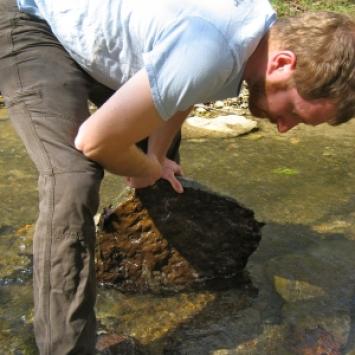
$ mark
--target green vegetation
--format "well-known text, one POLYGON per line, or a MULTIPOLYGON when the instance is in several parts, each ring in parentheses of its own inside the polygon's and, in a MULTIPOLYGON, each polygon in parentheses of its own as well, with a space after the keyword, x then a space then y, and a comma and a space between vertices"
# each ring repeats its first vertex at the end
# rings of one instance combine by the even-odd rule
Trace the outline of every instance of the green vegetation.
POLYGON ((351 14, 355 17, 355 5, 353 0, 290 0, 270 0, 277 11, 279 16, 285 16, 294 15, 299 12, 308 11, 318 11, 320 10, 341 12, 351 14))
POLYGON ((298 175, 299 173, 299 171, 297 169, 284 167, 280 167, 280 168, 273 169, 273 173, 281 175, 288 175, 286 176, 298 175))

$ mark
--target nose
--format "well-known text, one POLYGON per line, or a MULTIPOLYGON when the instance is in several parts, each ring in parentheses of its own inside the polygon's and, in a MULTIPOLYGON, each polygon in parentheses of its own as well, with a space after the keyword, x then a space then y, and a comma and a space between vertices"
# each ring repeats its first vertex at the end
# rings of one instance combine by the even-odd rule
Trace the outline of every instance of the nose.
POLYGON ((298 125, 299 122, 294 121, 290 120, 286 120, 282 118, 278 118, 277 123, 277 128, 279 133, 285 133, 291 129, 292 128, 298 125))

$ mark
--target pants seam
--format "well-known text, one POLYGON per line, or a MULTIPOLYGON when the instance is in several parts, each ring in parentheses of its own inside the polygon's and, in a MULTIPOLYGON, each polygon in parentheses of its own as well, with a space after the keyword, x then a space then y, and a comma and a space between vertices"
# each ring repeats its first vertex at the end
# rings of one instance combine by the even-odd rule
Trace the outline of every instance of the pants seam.
POLYGON ((49 198, 50 198, 49 205, 49 209, 50 207, 48 222, 46 227, 49 229, 50 233, 49 232, 50 238, 46 238, 47 242, 45 245, 45 251, 44 270, 48 270, 46 280, 48 288, 48 293, 46 305, 48 317, 50 321, 49 322, 48 330, 49 340, 46 345, 47 346, 48 354, 50 354, 52 349, 52 330, 51 326, 52 322, 51 317, 51 309, 50 305, 51 291, 52 290, 51 283, 51 256, 52 240, 54 236, 53 233, 54 202, 55 198, 55 190, 56 180, 54 175, 50 177, 51 180, 49 198))
POLYGON ((54 176, 70 174, 85 174, 89 171, 85 170, 69 170, 67 171, 59 171, 39 172, 41 177, 42 175, 43 177, 47 176, 54 176))

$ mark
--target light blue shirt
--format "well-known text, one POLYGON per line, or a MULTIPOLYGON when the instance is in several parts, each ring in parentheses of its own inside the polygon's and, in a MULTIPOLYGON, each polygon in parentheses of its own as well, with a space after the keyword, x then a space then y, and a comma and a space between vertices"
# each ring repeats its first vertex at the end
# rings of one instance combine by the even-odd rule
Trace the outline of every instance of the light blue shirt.
POLYGON ((168 120, 175 112, 184 110, 193 104, 238 96, 246 61, 277 17, 268 0, 92 0, 17 0, 20 10, 45 19, 49 24, 53 32, 72 57, 95 79, 113 89, 117 89, 138 71, 144 67, 147 71, 155 105, 162 118, 168 120))

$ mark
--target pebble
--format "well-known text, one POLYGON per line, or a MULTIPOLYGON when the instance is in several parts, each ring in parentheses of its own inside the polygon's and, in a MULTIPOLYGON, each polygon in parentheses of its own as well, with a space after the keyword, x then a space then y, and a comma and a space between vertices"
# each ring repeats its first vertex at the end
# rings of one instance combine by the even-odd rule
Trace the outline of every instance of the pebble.
POLYGON ((214 104, 214 108, 220 109, 224 107, 224 102, 220 100, 218 102, 217 100, 214 104))
POLYGON ((203 114, 207 112, 207 110, 205 108, 201 107, 196 107, 195 110, 196 113, 199 114, 203 114))

